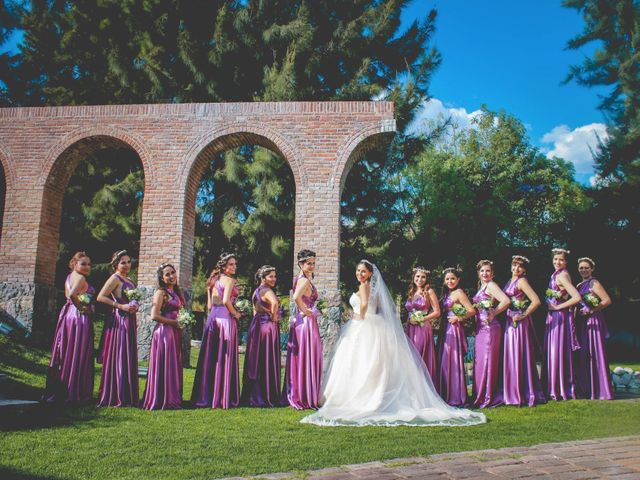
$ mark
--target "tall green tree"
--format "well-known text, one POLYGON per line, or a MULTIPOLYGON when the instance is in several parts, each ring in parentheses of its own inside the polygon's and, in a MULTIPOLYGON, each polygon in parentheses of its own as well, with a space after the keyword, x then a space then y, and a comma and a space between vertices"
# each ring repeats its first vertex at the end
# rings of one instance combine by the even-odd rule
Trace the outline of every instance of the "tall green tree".
MULTIPOLYGON (((34 0, 28 3, 4 2, 17 12, 18 26, 26 32, 19 53, 11 58, 5 101, 15 105, 89 104, 212 101, 340 100, 366 100, 385 97, 395 101, 398 123, 402 131, 427 91, 430 77, 440 58, 428 45, 434 30, 435 11, 401 31, 400 15, 408 0, 359 0, 354 2, 282 0, 217 1, 139 0, 88 0, 78 1, 34 0), (408 70, 412 81, 405 81, 408 70)), ((292 256, 290 238, 276 235, 293 229, 293 185, 290 171, 284 161, 258 148, 247 147, 219 156, 204 176, 197 204, 197 271, 200 279, 221 248, 243 249, 245 268, 253 268, 263 261, 286 262, 282 259, 292 256)), ((363 186, 372 191, 384 191, 389 172, 401 165, 414 142, 402 136, 391 152, 373 153, 363 160, 364 170, 358 169, 349 180, 349 191, 359 192, 363 186), (360 173, 371 169, 371 176, 360 173)), ((346 217, 354 216, 359 207, 350 208, 350 200, 345 201, 346 217)), ((370 213, 374 216, 387 213, 382 209, 370 213)))
POLYGON ((581 64, 572 66, 567 79, 588 87, 605 87, 609 91, 602 99, 600 108, 607 118, 607 138, 601 139, 600 148, 594 158, 598 181, 588 192, 596 205, 578 224, 575 239, 581 254, 597 257, 598 273, 606 278, 616 300, 613 314, 626 319, 636 310, 632 305, 640 299, 640 257, 629 253, 635 251, 640 237, 640 205, 637 200, 640 196, 640 2, 635 0, 567 0, 562 4, 581 13, 584 23, 583 31, 568 42, 568 49, 578 49, 586 45, 595 47, 591 56, 585 58, 581 64))
POLYGON ((531 144, 521 121, 505 112, 493 112, 484 107, 481 114, 475 117, 470 128, 446 137, 425 149, 405 171, 405 190, 410 194, 409 209, 413 212, 411 229, 406 232, 408 238, 407 261, 435 267, 460 264, 468 273, 467 280, 473 283, 475 279, 475 263, 483 257, 497 261, 496 268, 503 267, 506 277, 511 254, 518 252, 528 255, 539 272, 546 276, 549 247, 569 243, 575 215, 586 210, 590 204, 581 187, 573 178, 574 170, 570 163, 558 158, 548 159, 531 144))

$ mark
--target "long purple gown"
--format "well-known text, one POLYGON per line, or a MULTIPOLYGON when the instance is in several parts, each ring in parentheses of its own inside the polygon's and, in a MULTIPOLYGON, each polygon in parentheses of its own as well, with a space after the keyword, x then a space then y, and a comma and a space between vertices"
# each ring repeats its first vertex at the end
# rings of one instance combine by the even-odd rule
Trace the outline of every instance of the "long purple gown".
MULTIPOLYGON (((315 285, 311 284, 312 291, 310 297, 302 296, 302 300, 307 307, 313 311, 313 316, 305 316, 299 310, 290 322, 290 327, 283 390, 283 402, 297 409, 318 408, 319 391, 321 386, 322 364, 322 344, 317 322, 318 311, 315 306, 318 298, 318 293, 315 285)), ((294 279, 293 286, 294 292, 300 278, 304 275, 301 274, 294 279)))
MULTIPOLYGON (((225 305, 213 305, 204 327, 201 347, 198 360, 191 399, 194 406, 226 409, 239 406, 240 394, 237 322, 225 305)), ((219 298, 222 299, 224 294, 224 284, 218 279, 213 287, 217 289, 219 298)), ((238 296, 238 290, 235 286, 232 290, 230 299, 233 304, 238 296)))
MULTIPOLYGON (((580 313, 580 308, 589 308, 583 301, 578 306, 578 322, 579 340, 581 348, 578 354, 578 397, 596 400, 613 400, 612 386, 609 374, 609 367, 605 347, 605 341, 609 336, 604 317, 603 310, 584 315, 580 313)), ((577 287, 581 297, 592 292, 592 280, 583 282, 577 287)))
MULTIPOLYGON (((491 318, 493 314, 493 308, 487 309, 479 309, 476 318, 476 332, 474 352, 473 383, 473 405, 480 408, 494 407, 503 404, 502 387, 500 380, 501 368, 500 361, 502 330, 500 324, 496 318, 491 318)), ((476 294, 473 298, 474 304, 487 300, 494 300, 486 291, 486 284, 476 294)))
POLYGON ((411 313, 416 310, 427 312, 430 306, 426 298, 421 295, 416 298, 407 300, 405 306, 409 313, 409 317, 406 324, 405 331, 408 337, 424 361, 432 378, 436 378, 436 364, 434 339, 432 327, 430 321, 425 321, 423 326, 410 323, 411 313))
MULTIPOLYGON (((90 312, 81 313, 68 297, 60 312, 55 332, 45 392, 42 399, 48 403, 85 403, 92 400, 94 381, 94 336, 93 323, 90 312)), ((89 284, 86 292, 90 295, 95 295, 95 289, 89 284)), ((68 292, 71 288, 70 273, 65 282, 68 292)))
MULTIPOLYGON (((158 322, 153 330, 149 360, 148 374, 143 404, 143 408, 148 410, 161 409, 180 409, 182 402, 182 335, 179 327, 158 322)), ((165 292, 169 295, 170 299, 164 302, 160 314, 169 319, 176 319, 180 310, 184 305, 182 299, 172 290, 166 289, 165 292)))
MULTIPOLYGON (((98 406, 138 406, 139 402, 138 373, 136 313, 126 313, 114 307, 105 328, 104 339, 102 350, 102 372, 98 398, 98 406)), ((121 281, 121 296, 117 297, 112 292, 112 299, 119 304, 128 304, 129 300, 123 292, 128 289, 135 289, 135 285, 129 280, 117 274, 113 274, 121 281)))
MULTIPOLYGON (((506 313, 507 318, 504 336, 504 348, 503 375, 504 381, 503 396, 505 404, 521 406, 526 405, 531 406, 546 402, 536 364, 537 344, 533 327, 531 316, 525 317, 514 326, 513 317, 521 312, 508 309, 506 313)), ((512 280, 505 286, 504 291, 507 296, 522 300, 526 298, 525 293, 517 287, 519 278, 512 280)))
MULTIPOLYGON (((464 359, 468 349, 467 339, 461 322, 450 323, 445 320, 444 332, 438 338, 438 369, 436 387, 442 398, 451 406, 464 406, 467 402, 467 392, 464 359)), ((456 316, 451 309, 455 303, 448 292, 442 302, 443 309, 446 313, 447 318, 456 316)))
POLYGON ((241 405, 256 407, 272 407, 281 405, 281 369, 279 323, 273 321, 270 311, 271 305, 263 300, 261 296, 269 287, 261 284, 255 291, 252 299, 256 312, 249 327, 243 375, 243 386, 241 400, 241 405))
MULTIPOLYGON (((549 310, 546 321, 542 374, 542 382, 547 398, 553 400, 576 399, 573 351, 580 348, 575 337, 575 332, 573 326, 573 315, 571 307, 560 310, 549 310)), ((562 299, 548 299, 549 303, 559 304, 564 302, 567 297, 566 291, 559 288, 556 279, 559 274, 567 271, 563 269, 552 273, 549 285, 550 289, 561 292, 562 299)))

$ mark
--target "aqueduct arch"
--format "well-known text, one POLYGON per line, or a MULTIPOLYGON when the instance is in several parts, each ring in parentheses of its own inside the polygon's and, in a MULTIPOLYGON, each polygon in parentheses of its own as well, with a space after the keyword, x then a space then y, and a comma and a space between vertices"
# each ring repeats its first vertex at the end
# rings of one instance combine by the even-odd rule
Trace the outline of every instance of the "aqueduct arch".
POLYGON ((190 286, 192 269, 195 195, 204 168, 214 153, 244 144, 262 145, 280 155, 290 164, 296 184, 294 249, 310 248, 318 252, 318 288, 330 301, 338 298, 340 215, 340 196, 349 167, 369 148, 395 131, 392 102, 274 102, 269 103, 175 104, 10 108, 0 109, 0 155, 7 187, 0 248, 0 314, 36 330, 41 322, 54 322, 57 314, 51 304, 62 196, 70 175, 81 156, 91 149, 103 146, 124 146, 135 151, 143 164, 145 179, 139 262, 139 282, 142 287, 154 288, 156 266, 163 261, 172 261, 178 268, 182 284, 190 286), (167 205, 179 206, 171 210, 167 205))

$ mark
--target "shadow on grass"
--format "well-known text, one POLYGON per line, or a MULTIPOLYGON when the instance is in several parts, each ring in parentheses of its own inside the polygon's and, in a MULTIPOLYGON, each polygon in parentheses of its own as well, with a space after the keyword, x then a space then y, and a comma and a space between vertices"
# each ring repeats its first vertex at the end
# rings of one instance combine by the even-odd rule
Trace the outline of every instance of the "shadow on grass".
MULTIPOLYGON (((100 412, 105 410, 98 407, 92 404, 82 406, 65 404, 55 405, 41 403, 28 412, 16 415, 3 415, 0 419, 0 432, 24 431, 57 428, 83 424, 87 426, 101 426, 103 421, 100 412)), ((109 424, 113 426, 122 421, 127 421, 127 418, 109 417, 109 424)), ((0 479, 7 478, 0 475, 0 479)))
POLYGON ((0 477, 4 480, 56 480, 62 478, 50 475, 44 476, 39 476, 21 472, 17 470, 11 468, 5 467, 0 465, 0 477))

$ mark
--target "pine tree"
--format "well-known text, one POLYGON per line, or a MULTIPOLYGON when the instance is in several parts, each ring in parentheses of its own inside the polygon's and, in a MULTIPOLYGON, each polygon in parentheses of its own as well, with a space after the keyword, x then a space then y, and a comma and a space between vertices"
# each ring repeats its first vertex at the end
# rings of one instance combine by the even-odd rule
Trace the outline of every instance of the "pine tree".
POLYGON ((563 5, 576 10, 583 16, 584 30, 568 42, 568 48, 575 49, 594 43, 596 47, 592 56, 571 68, 567 79, 588 87, 608 87, 609 93, 602 98, 600 108, 607 118, 607 138, 601 139, 600 148, 594 158, 598 179, 594 187, 588 192, 595 202, 595 207, 579 223, 576 237, 582 255, 594 255, 599 252, 598 273, 611 281, 609 289, 623 301, 614 306, 614 313, 623 318, 630 318, 635 307, 625 302, 640 300, 640 260, 637 255, 631 255, 624 261, 624 268, 620 268, 620 255, 635 250, 640 232, 640 205, 637 200, 640 196, 640 2, 633 0, 566 0, 563 5))

